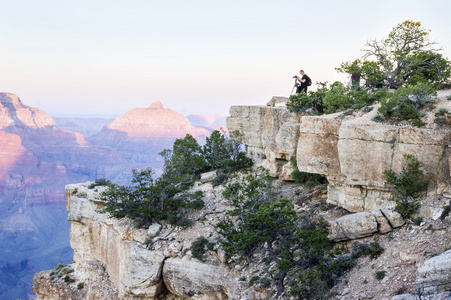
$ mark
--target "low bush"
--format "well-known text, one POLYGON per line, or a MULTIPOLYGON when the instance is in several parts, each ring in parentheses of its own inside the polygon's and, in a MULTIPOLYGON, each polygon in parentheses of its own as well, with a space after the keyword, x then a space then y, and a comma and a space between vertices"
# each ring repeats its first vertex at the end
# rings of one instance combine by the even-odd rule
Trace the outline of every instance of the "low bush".
POLYGON ((420 226, 423 221, 423 218, 421 217, 417 217, 412 220, 413 222, 416 226, 420 226))
POLYGON ((107 186, 111 184, 111 180, 110 182, 109 180, 104 178, 99 178, 101 179, 95 179, 95 181, 88 186, 88 189, 93 189, 97 186, 107 186))
POLYGON ((380 246, 378 237, 377 239, 376 237, 371 243, 367 244, 356 241, 352 244, 351 249, 351 256, 353 259, 357 259, 363 256, 370 256, 371 259, 375 259, 379 257, 384 251, 384 249, 380 246))
POLYGON ((415 119, 412 121, 412 125, 416 127, 422 127, 426 125, 426 123, 419 119, 415 119))
POLYGON ((374 238, 373 242, 369 243, 369 246, 367 250, 366 249, 366 254, 370 256, 371 259, 375 259, 379 257, 384 251, 384 250, 379 243, 379 238, 374 238))
MULTIPOLYGON (((276 298, 285 292, 285 279, 290 283, 290 294, 297 299, 314 299, 317 292, 323 297, 334 284, 338 278, 352 263, 345 258, 338 260, 334 259, 338 252, 327 237, 327 224, 323 219, 313 220, 309 214, 298 216, 291 202, 287 198, 276 199, 272 186, 272 179, 267 173, 260 177, 248 176, 236 182, 226 185, 223 195, 232 207, 217 224, 216 228, 220 237, 218 241, 229 258, 238 255, 250 262, 256 259, 257 252, 264 259, 256 263, 261 264, 267 273, 271 283, 276 287, 276 298), (318 291, 315 287, 321 287, 318 291)), ((258 282, 259 278, 252 278, 249 283, 251 285, 258 282)))
POLYGON ((209 242, 208 239, 202 236, 193 241, 191 247, 191 251, 192 257, 197 259, 201 261, 203 261, 203 257, 206 251, 206 247, 209 242))
POLYGON ((70 284, 68 283, 72 283, 76 281, 74 279, 67 275, 64 277, 64 282, 70 284))
POLYGON ((428 187, 428 181, 421 179, 423 173, 419 168, 420 163, 412 154, 406 154, 404 157, 404 166, 402 171, 398 174, 388 168, 384 172, 386 179, 386 185, 390 186, 394 190, 391 195, 390 200, 396 202, 395 208, 404 218, 409 218, 418 211, 420 204, 417 199, 418 196, 426 191, 428 187))
POLYGON ((350 109, 351 111, 354 110, 369 106, 387 95, 387 89, 381 89, 367 90, 362 88, 356 89, 343 85, 343 83, 337 81, 328 86, 327 82, 318 83, 317 91, 311 91, 290 96, 290 102, 289 111, 299 113, 321 114, 325 113, 329 114, 350 109))
POLYGON ((391 118, 400 120, 415 119, 419 117, 419 112, 418 110, 434 103, 435 101, 436 92, 431 85, 424 83, 418 83, 418 84, 399 88, 394 92, 381 100, 381 106, 377 111, 387 119, 391 118))
POLYGON ((153 250, 154 244, 153 240, 149 238, 145 238, 147 239, 145 240, 144 244, 146 248, 146 249, 151 250, 153 250))
POLYGON ((194 225, 194 221, 190 219, 185 216, 183 216, 177 220, 175 224, 178 226, 183 227, 181 228, 186 228, 190 227, 194 225))
POLYGON ((212 186, 215 187, 220 185, 227 180, 228 180, 229 176, 230 175, 223 173, 219 173, 212 181, 212 186))
POLYGON ((377 271, 375 274, 375 278, 378 280, 382 280, 386 275, 386 271, 382 270, 381 271, 377 271))

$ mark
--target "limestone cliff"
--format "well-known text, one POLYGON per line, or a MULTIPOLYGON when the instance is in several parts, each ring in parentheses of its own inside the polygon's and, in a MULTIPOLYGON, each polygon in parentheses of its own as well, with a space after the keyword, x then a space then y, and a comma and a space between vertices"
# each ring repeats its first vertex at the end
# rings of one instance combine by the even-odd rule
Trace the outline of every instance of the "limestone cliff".
MULTIPOLYGON (((250 106, 233 106, 230 110, 230 116, 227 120, 227 127, 230 132, 237 130, 242 133, 242 142, 250 154, 270 170, 272 176, 289 180, 292 169, 289 159, 294 156, 297 161, 297 166, 301 172, 314 173, 326 176, 329 182, 328 191, 328 202, 338 205, 352 212, 369 211, 377 208, 393 206, 393 202, 388 202, 389 191, 385 186, 385 177, 383 173, 384 169, 402 170, 403 154, 413 154, 419 159, 426 178, 430 180, 429 194, 439 194, 448 188, 450 180, 450 150, 448 145, 451 135, 450 127, 439 127, 432 124, 423 128, 412 127, 411 125, 397 125, 377 123, 371 120, 376 114, 377 106, 370 113, 359 112, 347 117, 337 114, 322 116, 301 116, 291 113, 284 107, 250 106)), ((443 98, 439 106, 447 107, 451 105, 443 98)))
MULTIPOLYGON (((100 212, 102 205, 98 195, 104 188, 88 189, 89 183, 66 186, 68 219, 71 223, 71 246, 74 251, 73 263, 68 266, 73 272, 66 273, 76 282, 70 285, 63 281, 64 276, 57 277, 55 270, 37 273, 33 281, 33 288, 39 299, 154 299, 164 293, 181 298, 196 296, 192 299, 237 299, 237 288, 234 270, 223 265, 216 255, 210 256, 204 263, 190 257, 189 250, 192 241, 200 235, 208 236, 208 230, 198 223, 196 228, 184 233, 169 225, 163 226, 155 224, 148 229, 135 229, 133 224, 125 219, 118 220, 100 212), (153 241, 153 249, 149 250, 144 243, 148 239, 153 241), (79 288, 79 283, 83 283, 83 288, 79 288)), ((210 202, 214 199, 215 195, 210 195, 210 202)))

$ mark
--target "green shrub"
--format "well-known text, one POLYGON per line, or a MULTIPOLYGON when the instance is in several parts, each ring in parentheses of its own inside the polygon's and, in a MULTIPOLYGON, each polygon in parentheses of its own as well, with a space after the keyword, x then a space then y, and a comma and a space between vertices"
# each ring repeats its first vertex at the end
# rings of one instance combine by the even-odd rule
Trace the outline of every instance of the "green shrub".
POLYGON ((197 259, 201 261, 203 261, 203 257, 206 251, 206 249, 205 248, 209 241, 205 237, 201 236, 194 241, 191 246, 191 251, 192 257, 197 259))
POLYGON ((184 216, 183 216, 176 221, 176 225, 181 227, 186 228, 190 227, 194 225, 194 221, 184 216))
POLYGON ((250 279, 249 283, 249 287, 253 286, 254 284, 260 280, 260 277, 258 276, 254 276, 250 279))
POLYGON ((419 114, 418 110, 435 102, 436 91, 434 89, 431 85, 424 83, 418 83, 418 84, 400 88, 386 98, 381 99, 381 105, 378 112, 386 118, 392 118, 401 120, 418 118, 419 114))
POLYGON ((375 259, 381 255, 383 253, 384 249, 380 246, 378 238, 375 238, 374 241, 368 244, 356 241, 352 244, 351 249, 351 256, 354 260, 363 256, 370 256, 371 259, 375 259))
POLYGON ((213 242, 209 242, 206 244, 206 248, 211 251, 214 249, 215 243, 213 242))
POLYGON ((366 252, 366 254, 370 256, 371 259, 375 259, 379 257, 384 251, 384 248, 381 247, 379 243, 379 239, 377 238, 375 238, 373 242, 369 243, 369 246, 366 252))
POLYGON ((435 123, 440 126, 443 126, 447 124, 447 119, 443 117, 437 117, 434 119, 434 123, 435 123))
POLYGON ((230 160, 233 154, 233 148, 232 141, 226 138, 224 134, 216 130, 211 133, 210 137, 206 137, 206 142, 202 148, 202 152, 207 164, 210 169, 216 169, 220 168, 224 166, 225 161, 230 160))
POLYGON ((146 249, 151 250, 153 250, 154 244, 153 240, 149 238, 146 238, 145 242, 144 243, 145 247, 146 245, 146 249))
MULTIPOLYGON (((247 176, 241 180, 227 185, 223 193, 232 208, 225 214, 224 218, 217 223, 216 228, 220 237, 218 240, 229 258, 238 255, 249 261, 255 259, 254 253, 260 253, 264 259, 260 263, 264 264, 269 276, 277 291, 276 298, 285 292, 284 281, 300 283, 291 286, 290 294, 299 298, 298 299, 308 298, 312 295, 304 289, 306 282, 313 282, 313 278, 303 274, 311 271, 310 275, 321 281, 329 289, 322 289, 322 296, 333 286, 339 276, 343 272, 344 264, 338 264, 334 259, 336 252, 327 236, 327 223, 321 219, 314 221, 310 215, 297 216, 292 203, 287 198, 277 199, 272 187, 272 179, 267 173, 259 177, 247 176)), ((258 279, 250 280, 250 286, 258 279)))
POLYGON ((417 217, 413 219, 413 223, 418 226, 420 226, 423 221, 423 218, 421 217, 417 217))
POLYGON ((340 275, 351 269, 356 266, 357 262, 351 255, 343 255, 345 256, 341 256, 336 259, 335 258, 334 264, 336 269, 336 273, 340 275))
POLYGON ((422 127, 426 125, 426 123, 419 119, 415 119, 412 121, 412 125, 416 127, 422 127))
POLYGON ((182 139, 177 139, 174 143, 172 150, 166 149, 160 153, 164 159, 164 172, 159 178, 153 179, 153 170, 149 168, 139 171, 133 169, 133 177, 132 184, 128 186, 123 186, 114 184, 110 184, 108 189, 102 193, 102 199, 105 202, 103 212, 109 213, 114 217, 119 218, 128 217, 139 227, 148 225, 154 222, 162 219, 174 224, 183 217, 187 210, 192 209, 201 209, 204 205, 202 198, 202 192, 189 193, 188 190, 199 176, 200 172, 206 167, 206 162, 202 156, 201 149, 196 140, 191 135, 187 135, 182 139))
POLYGON ((294 112, 300 114, 306 113, 317 114, 322 114, 324 110, 323 100, 327 91, 329 90, 327 86, 327 82, 323 82, 318 84, 317 91, 310 91, 306 94, 307 93, 301 93, 294 95, 290 96, 290 105, 288 108, 290 112, 294 112))
POLYGON ((338 81, 328 86, 327 82, 319 83, 317 91, 309 91, 308 94, 302 93, 290 96, 290 105, 288 108, 291 112, 302 113, 320 114, 325 113, 333 113, 341 111, 350 110, 347 114, 351 114, 353 109, 354 110, 366 107, 386 96, 388 90, 384 89, 369 90, 361 89, 353 89, 344 85, 338 81))
POLYGON ((386 179, 386 184, 394 189, 391 196, 390 200, 397 202, 395 208, 403 217, 411 218, 410 217, 419 210, 420 204, 417 200, 417 197, 423 192, 427 191, 428 185, 428 180, 421 180, 422 172, 419 168, 419 161, 411 154, 404 156, 404 161, 407 166, 398 174, 388 168, 384 172, 386 179))
POLYGON ((439 108, 437 112, 435 114, 436 117, 443 116, 449 113, 448 109, 444 108, 439 108))
POLYGON ((375 274, 375 278, 378 280, 382 280, 386 275, 386 271, 382 270, 383 271, 377 271, 375 274))
POLYGON ((227 180, 228 180, 229 177, 228 174, 220 173, 222 174, 218 174, 212 181, 213 188, 220 185, 227 180))
POLYGON ((82 282, 80 283, 78 283, 77 288, 78 290, 79 288, 79 290, 84 288, 84 283, 82 282))
POLYGON ((355 259, 359 258, 362 256, 366 255, 367 251, 368 251, 369 245, 364 243, 358 242, 360 241, 356 241, 352 243, 351 250, 351 257, 355 259))
POLYGON ((443 220, 448 216, 451 211, 451 200, 450 202, 447 206, 443 207, 442 213, 441 214, 440 219, 443 220))
POLYGON ((377 122, 379 123, 384 121, 385 119, 380 114, 376 114, 372 119, 372 121, 377 122))
POLYGON ((75 281, 75 280, 67 275, 64 277, 64 282, 69 284, 70 283, 76 282, 75 281))
POLYGON ((259 286, 262 288, 265 288, 270 286, 271 280, 271 279, 267 277, 262 277, 264 278, 260 278, 259 282, 259 286))
POLYGON ((109 186, 112 182, 104 178, 99 178, 101 179, 95 179, 95 181, 88 186, 88 189, 92 189, 96 187, 97 186, 109 186))

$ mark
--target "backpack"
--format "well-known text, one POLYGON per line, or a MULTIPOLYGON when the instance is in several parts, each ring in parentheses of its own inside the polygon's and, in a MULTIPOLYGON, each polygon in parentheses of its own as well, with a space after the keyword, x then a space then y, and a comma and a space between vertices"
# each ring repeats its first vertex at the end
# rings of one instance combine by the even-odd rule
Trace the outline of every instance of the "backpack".
POLYGON ((312 85, 312 81, 311 78, 307 76, 307 86, 311 86, 312 85))

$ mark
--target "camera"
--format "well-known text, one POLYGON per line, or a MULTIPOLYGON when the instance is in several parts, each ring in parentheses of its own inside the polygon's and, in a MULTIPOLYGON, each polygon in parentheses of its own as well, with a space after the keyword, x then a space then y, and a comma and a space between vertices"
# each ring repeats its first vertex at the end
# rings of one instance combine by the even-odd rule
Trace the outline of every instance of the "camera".
POLYGON ((296 74, 295 76, 294 74, 293 78, 297 78, 296 74))

